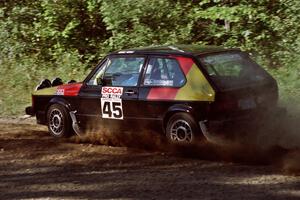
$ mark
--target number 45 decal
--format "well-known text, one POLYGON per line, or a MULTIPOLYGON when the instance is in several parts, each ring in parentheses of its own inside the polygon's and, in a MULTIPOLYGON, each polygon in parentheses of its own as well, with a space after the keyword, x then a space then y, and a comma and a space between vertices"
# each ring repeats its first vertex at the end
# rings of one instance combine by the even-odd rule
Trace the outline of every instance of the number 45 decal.
POLYGON ((113 99, 115 100, 109 99, 105 99, 101 98, 101 102, 102 118, 117 119, 123 119, 122 102, 122 100, 120 99, 113 99))

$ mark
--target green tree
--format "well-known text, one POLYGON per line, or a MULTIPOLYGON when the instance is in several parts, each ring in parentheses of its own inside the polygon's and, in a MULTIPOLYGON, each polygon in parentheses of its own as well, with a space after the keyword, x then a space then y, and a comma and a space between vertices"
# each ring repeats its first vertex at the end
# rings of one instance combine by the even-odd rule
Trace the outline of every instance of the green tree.
POLYGON ((118 49, 154 45, 187 44, 222 45, 228 47, 239 47, 244 50, 257 52, 259 56, 257 58, 265 61, 266 66, 275 69, 281 66, 280 70, 272 70, 279 80, 281 88, 296 97, 300 96, 297 89, 300 77, 299 70, 300 36, 300 0, 256 0, 250 1, 240 0, 148 0, 24 0, 6 0, 0 2, 0 66, 0 88, 2 92, 0 98, 0 113, 16 113, 30 100, 29 96, 31 91, 40 79, 59 76, 66 80, 73 78, 81 80, 84 73, 94 66, 97 61, 107 53, 118 49), (13 94, 18 94, 21 98, 15 99, 13 94), (288 84, 289 80, 293 80, 293 84, 288 84))

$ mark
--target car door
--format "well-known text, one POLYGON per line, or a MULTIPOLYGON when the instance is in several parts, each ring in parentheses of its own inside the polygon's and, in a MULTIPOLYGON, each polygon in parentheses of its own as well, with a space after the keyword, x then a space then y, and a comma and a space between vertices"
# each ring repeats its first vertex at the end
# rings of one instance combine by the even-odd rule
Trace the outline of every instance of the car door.
POLYGON ((117 123, 117 124, 129 121, 136 118, 138 111, 137 107, 138 103, 139 86, 140 75, 146 58, 142 56, 126 55, 114 55, 108 57, 102 63, 84 83, 79 95, 79 107, 77 115, 80 121, 81 126, 89 125, 92 123, 97 123, 91 125, 97 125, 104 121, 104 124, 117 123))
POLYGON ((139 94, 140 105, 143 109, 144 118, 150 123, 156 121, 162 121, 165 113, 166 113, 169 107, 176 103, 176 96, 180 88, 185 84, 186 80, 183 71, 182 71, 178 62, 175 58, 160 56, 151 56, 145 67, 144 74, 141 83, 139 94))

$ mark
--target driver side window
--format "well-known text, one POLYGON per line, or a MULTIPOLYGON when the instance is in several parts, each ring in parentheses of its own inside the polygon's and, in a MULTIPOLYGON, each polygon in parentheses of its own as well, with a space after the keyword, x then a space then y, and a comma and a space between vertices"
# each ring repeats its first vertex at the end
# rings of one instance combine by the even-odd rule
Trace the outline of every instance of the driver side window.
POLYGON ((94 86, 101 85, 101 78, 102 78, 107 65, 108 65, 109 59, 107 59, 99 68, 92 77, 87 83, 87 85, 88 85, 94 86))
POLYGON ((100 68, 88 82, 88 84, 93 85, 99 85, 103 83, 104 82, 106 86, 137 86, 140 73, 141 70, 144 63, 145 59, 144 57, 112 57, 107 59, 106 63, 100 68))

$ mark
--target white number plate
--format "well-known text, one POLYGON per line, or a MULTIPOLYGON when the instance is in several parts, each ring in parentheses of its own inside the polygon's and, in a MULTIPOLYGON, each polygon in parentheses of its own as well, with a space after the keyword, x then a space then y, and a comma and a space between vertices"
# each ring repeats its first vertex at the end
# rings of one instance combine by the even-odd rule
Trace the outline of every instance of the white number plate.
POLYGON ((102 118, 114 119, 118 119, 122 120, 123 118, 123 114, 122 101, 121 97, 123 92, 123 88, 121 87, 102 87, 102 91, 101 92, 102 96, 101 100, 101 104, 102 118))
POLYGON ((239 108, 243 109, 244 110, 256 108, 256 104, 253 98, 248 98, 250 99, 243 99, 239 100, 238 105, 239 103, 239 108))

